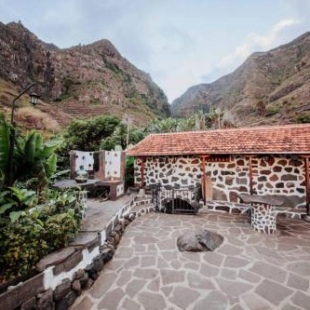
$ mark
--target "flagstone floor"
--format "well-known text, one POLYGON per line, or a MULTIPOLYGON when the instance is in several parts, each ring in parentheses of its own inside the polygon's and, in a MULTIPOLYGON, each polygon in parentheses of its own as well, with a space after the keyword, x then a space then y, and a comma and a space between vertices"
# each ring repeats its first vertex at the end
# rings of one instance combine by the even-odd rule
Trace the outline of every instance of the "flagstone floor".
POLYGON ((278 219, 278 231, 273 235, 266 235, 252 231, 247 216, 200 211, 197 216, 150 213, 136 219, 127 227, 112 261, 106 265, 91 289, 84 291, 71 308, 77 310, 117 309, 140 310, 186 309, 195 310, 203 310, 280 309, 286 310, 303 309, 310 309, 310 223, 304 221, 282 218, 278 219), (185 232, 199 229, 207 229, 221 234, 224 238, 222 245, 213 252, 194 253, 179 252, 176 243, 176 238, 185 232))

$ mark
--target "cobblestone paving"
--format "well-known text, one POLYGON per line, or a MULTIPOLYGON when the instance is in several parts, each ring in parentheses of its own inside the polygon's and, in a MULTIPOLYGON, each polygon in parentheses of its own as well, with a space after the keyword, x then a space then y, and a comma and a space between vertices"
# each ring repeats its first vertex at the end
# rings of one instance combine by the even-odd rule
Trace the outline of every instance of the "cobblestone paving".
POLYGON ((247 216, 207 212, 201 212, 196 216, 150 213, 134 220, 126 229, 113 259, 103 270, 91 289, 83 293, 73 305, 72 310, 118 309, 139 310, 185 309, 196 310, 230 309, 234 310, 249 309, 281 309, 285 310, 310 309, 310 222, 282 218, 278 220, 278 231, 273 235, 266 235, 253 231, 250 227, 247 216), (224 243, 213 252, 193 253, 177 251, 176 238, 189 230, 208 229, 224 235, 224 243))

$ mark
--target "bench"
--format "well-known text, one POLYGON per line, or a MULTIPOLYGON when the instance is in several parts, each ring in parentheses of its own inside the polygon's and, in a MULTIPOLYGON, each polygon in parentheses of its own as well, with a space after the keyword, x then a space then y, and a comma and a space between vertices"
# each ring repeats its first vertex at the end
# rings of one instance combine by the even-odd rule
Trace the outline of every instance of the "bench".
POLYGON ((228 208, 228 213, 232 214, 234 210, 236 210, 240 211, 240 214, 244 214, 245 213, 252 208, 252 206, 248 204, 241 203, 228 201, 214 200, 207 200, 206 202, 206 206, 213 211, 218 211, 223 209, 224 208, 228 208))
POLYGON ((306 217, 306 209, 296 208, 283 208, 277 207, 276 206, 275 211, 278 214, 282 214, 290 218, 295 219, 302 219, 305 215, 306 217))

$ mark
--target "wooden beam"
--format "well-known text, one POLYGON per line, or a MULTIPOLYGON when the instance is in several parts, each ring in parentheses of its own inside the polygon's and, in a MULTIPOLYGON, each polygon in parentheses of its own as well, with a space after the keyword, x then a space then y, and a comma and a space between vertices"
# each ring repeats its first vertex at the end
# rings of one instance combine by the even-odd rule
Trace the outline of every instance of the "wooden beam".
POLYGON ((309 216, 310 214, 310 195, 310 188, 309 171, 309 158, 307 155, 305 158, 304 156, 305 173, 305 178, 306 196, 306 202, 307 216, 309 216))
POLYGON ((249 170, 248 168, 249 174, 249 180, 250 194, 252 195, 254 194, 253 185, 253 176, 252 161, 253 156, 250 155, 249 158, 249 168, 248 166, 249 170))
POLYGON ((205 185, 206 187, 206 173, 205 169, 206 165, 206 157, 209 157, 207 156, 201 156, 201 165, 202 181, 201 187, 204 203, 205 205, 206 203, 206 190, 205 185))
POLYGON ((145 157, 141 157, 141 168, 140 166, 141 181, 140 188, 144 188, 144 178, 145 162, 145 157))

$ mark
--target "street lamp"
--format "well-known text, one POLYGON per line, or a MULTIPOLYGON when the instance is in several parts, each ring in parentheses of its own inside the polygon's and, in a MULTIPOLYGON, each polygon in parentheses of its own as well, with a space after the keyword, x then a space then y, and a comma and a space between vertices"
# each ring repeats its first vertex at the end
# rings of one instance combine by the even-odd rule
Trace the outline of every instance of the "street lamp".
MULTIPOLYGON (((14 160, 13 161, 14 154, 15 134, 15 126, 14 119, 15 105, 16 101, 31 88, 37 83, 33 83, 30 85, 15 97, 12 102, 11 117, 11 123, 12 125, 10 137, 10 146, 8 162, 8 176, 7 180, 8 186, 12 186, 13 184, 13 172, 14 164, 13 166, 14 160)), ((37 94, 33 93, 31 94, 30 95, 30 102, 35 106, 38 102, 39 97, 37 94)))

